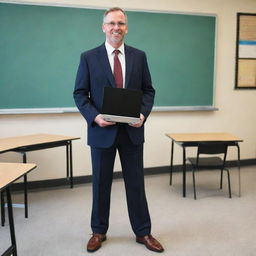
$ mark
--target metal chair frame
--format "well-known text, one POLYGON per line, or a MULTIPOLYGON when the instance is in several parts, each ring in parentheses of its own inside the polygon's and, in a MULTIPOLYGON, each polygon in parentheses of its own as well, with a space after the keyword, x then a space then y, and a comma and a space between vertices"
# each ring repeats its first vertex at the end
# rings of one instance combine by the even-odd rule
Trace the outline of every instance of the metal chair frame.
POLYGON ((222 189, 223 181, 223 171, 225 170, 227 173, 228 184, 229 198, 232 198, 231 191, 230 176, 229 169, 225 167, 228 144, 224 142, 202 142, 198 144, 197 155, 196 157, 188 157, 187 160, 191 165, 192 167, 193 189, 194 193, 194 197, 195 201, 197 199, 196 194, 196 193, 195 170, 212 169, 220 169, 221 171, 220 184, 220 189, 222 189), (219 155, 222 154, 223 158, 219 156, 201 157, 199 156, 202 155, 219 155))

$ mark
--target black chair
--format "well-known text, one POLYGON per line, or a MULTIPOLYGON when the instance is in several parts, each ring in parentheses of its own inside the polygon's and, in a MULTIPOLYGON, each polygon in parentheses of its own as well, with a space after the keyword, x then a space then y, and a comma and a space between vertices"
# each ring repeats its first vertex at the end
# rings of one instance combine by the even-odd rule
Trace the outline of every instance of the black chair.
POLYGON ((187 158, 187 161, 191 164, 192 168, 194 198, 196 201, 196 192, 195 175, 195 171, 197 170, 210 169, 220 169, 221 171, 220 184, 220 189, 222 189, 223 177, 223 173, 224 169, 227 173, 228 183, 229 198, 231 198, 231 194, 230 175, 229 170, 225 167, 227 151, 228 146, 226 143, 222 142, 203 142, 198 144, 197 157, 191 157, 187 158), (203 157, 200 155, 213 155, 209 157, 203 157))

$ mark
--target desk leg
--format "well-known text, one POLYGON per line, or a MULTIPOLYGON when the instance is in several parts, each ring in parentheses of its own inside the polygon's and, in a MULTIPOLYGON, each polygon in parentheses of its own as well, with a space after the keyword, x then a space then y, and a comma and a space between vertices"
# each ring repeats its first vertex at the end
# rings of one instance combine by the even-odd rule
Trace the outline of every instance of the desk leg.
POLYGON ((186 197, 186 150, 184 146, 183 147, 183 197, 186 197))
MULTIPOLYGON (((25 212, 25 218, 28 218, 28 194, 27 179, 27 174, 25 174, 24 177, 24 196, 25 212)), ((27 163, 27 159, 26 152, 22 152, 23 156, 23 163, 27 163)))
POLYGON ((13 253, 12 255, 15 256, 17 256, 17 250, 15 234, 14 224, 13 215, 12 203, 10 189, 8 186, 6 189, 7 196, 8 212, 9 219, 10 231, 12 245, 11 249, 13 253))
POLYGON ((72 141, 70 141, 69 146, 70 150, 69 151, 70 156, 69 154, 70 162, 70 187, 73 188, 73 167, 72 152, 72 141))
POLYGON ((72 156, 72 142, 70 141, 68 141, 66 147, 66 163, 67 173, 67 177, 70 181, 70 188, 73 188, 73 173, 72 156))
POLYGON ((1 225, 4 226, 5 222, 5 204, 4 195, 4 191, 2 191, 1 194, 1 225))
POLYGON ((174 141, 172 140, 171 148, 171 152, 170 167, 170 179, 169 184, 172 185, 172 181, 173 167, 173 159, 174 145, 174 141))
POLYGON ((238 154, 238 159, 237 163, 238 167, 238 186, 239 190, 238 195, 240 198, 241 194, 241 182, 240 167, 240 148, 238 143, 236 143, 237 150, 238 154))
POLYGON ((70 176, 69 171, 69 165, 70 167, 69 160, 69 142, 67 142, 66 147, 66 176, 68 180, 70 176))

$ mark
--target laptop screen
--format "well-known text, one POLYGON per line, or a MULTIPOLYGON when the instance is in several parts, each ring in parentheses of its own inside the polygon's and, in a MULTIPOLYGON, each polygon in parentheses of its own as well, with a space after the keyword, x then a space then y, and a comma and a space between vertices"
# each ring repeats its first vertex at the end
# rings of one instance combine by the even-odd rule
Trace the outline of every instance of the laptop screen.
POLYGON ((104 90, 104 94, 102 108, 102 114, 133 117, 139 117, 140 115, 141 106, 142 100, 142 91, 129 89, 117 88, 109 87, 105 87, 104 90))

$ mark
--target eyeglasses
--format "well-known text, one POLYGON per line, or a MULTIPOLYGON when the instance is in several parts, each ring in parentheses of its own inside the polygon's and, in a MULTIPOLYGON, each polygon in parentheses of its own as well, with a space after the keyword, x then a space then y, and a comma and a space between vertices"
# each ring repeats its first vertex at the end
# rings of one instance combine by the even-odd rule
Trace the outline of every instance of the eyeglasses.
POLYGON ((107 23, 103 23, 106 24, 110 27, 115 27, 117 24, 118 27, 122 27, 126 26, 126 23, 122 22, 114 23, 116 22, 111 22, 107 23))

